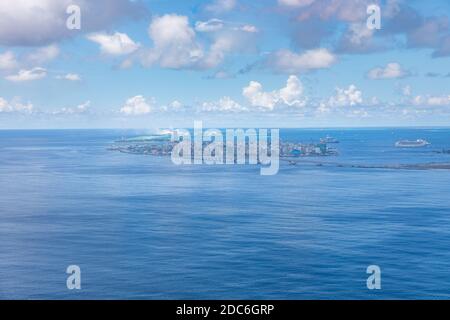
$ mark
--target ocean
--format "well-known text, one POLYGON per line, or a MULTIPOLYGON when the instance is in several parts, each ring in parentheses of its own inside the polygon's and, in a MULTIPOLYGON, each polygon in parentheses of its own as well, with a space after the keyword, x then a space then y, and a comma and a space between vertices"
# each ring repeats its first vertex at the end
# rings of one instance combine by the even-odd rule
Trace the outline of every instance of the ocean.
POLYGON ((258 166, 175 166, 168 157, 128 154, 107 150, 115 140, 140 134, 132 130, 0 130, 0 299, 7 299, 383 299, 449 299, 450 293, 450 170, 423 170, 382 168, 386 165, 427 163, 450 163, 450 155, 437 152, 450 147, 450 129, 381 129, 281 129, 283 141, 315 141, 327 135, 340 139, 338 156, 310 158, 296 165, 283 162, 277 175, 261 177, 258 166), (66 267, 77 264, 81 270, 81 290, 67 290, 66 267), (366 285, 368 265, 378 265, 381 270, 381 290, 369 290, 366 285), (397 139, 425 139, 433 144, 425 148, 401 149, 393 147, 397 139))

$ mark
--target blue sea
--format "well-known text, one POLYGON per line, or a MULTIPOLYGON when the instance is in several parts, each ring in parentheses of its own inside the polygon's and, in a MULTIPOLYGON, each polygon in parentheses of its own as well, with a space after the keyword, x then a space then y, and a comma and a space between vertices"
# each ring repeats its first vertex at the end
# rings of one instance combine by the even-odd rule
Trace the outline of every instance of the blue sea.
POLYGON ((121 130, 68 130, 0 131, 0 299, 7 299, 383 299, 449 299, 450 293, 450 170, 417 170, 351 167, 347 165, 381 165, 450 162, 450 155, 436 152, 450 147, 450 129, 326 129, 281 130, 282 140, 310 142, 330 134, 340 140, 338 157, 314 158, 294 166, 283 162, 277 176, 260 176, 259 166, 175 166, 168 157, 128 154, 107 150, 116 139, 138 135, 144 132, 121 130), (81 290, 68 290, 66 269, 70 264, 81 267, 81 290), (369 290, 366 285, 368 265, 378 265, 381 269, 381 290, 369 290), (419 149, 398 149, 393 146, 398 139, 427 139, 432 145, 419 149))

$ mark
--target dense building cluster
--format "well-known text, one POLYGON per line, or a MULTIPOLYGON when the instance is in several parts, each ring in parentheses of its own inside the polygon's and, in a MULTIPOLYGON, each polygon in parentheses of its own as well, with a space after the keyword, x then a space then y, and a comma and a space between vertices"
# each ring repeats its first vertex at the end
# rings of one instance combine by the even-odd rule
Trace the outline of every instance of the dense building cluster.
MULTIPOLYGON (((110 147, 110 150, 126 153, 152 155, 157 156, 167 156, 171 155, 173 148, 178 142, 171 141, 170 138, 155 138, 151 136, 146 137, 127 139, 116 141, 114 145, 110 147)), ((279 153, 280 157, 302 157, 325 156, 337 155, 338 153, 336 149, 332 148, 326 143, 322 141, 317 143, 282 142, 281 140, 279 148, 279 153)), ((242 151, 248 157, 254 149, 252 149, 247 142, 245 151, 238 148, 237 147, 235 152, 242 151)), ((203 142, 203 149, 211 143, 208 142, 203 142)), ((224 144, 224 148, 223 153, 226 153, 227 144, 224 144)))

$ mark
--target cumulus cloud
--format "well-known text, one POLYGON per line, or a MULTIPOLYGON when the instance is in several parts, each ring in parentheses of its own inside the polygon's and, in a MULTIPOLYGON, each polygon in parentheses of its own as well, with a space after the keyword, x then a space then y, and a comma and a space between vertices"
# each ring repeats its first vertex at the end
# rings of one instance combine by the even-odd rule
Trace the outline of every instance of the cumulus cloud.
POLYGON ((249 110, 247 108, 240 105, 240 104, 229 97, 226 96, 214 102, 205 102, 201 105, 201 109, 202 111, 211 112, 213 111, 218 112, 240 112, 249 110))
POLYGON ((409 85, 407 85, 403 87, 402 90, 402 95, 407 96, 411 96, 411 86, 409 85))
POLYGON ((450 106, 450 95, 435 96, 431 95, 425 96, 421 95, 417 95, 411 99, 411 103, 414 105, 419 106, 450 106))
POLYGON ((244 87, 242 92, 243 96, 247 99, 251 106, 260 108, 264 110, 272 111, 276 106, 282 106, 303 107, 306 103, 306 98, 303 94, 303 86, 299 79, 295 75, 291 75, 288 79, 285 87, 281 89, 270 92, 263 91, 263 86, 258 81, 251 81, 248 86, 244 87))
POLYGON ((401 65, 399 63, 391 62, 393 63, 389 63, 384 67, 378 67, 373 69, 368 72, 368 77, 371 79, 392 79, 401 78, 405 77, 409 75, 409 72, 403 69, 401 65))
POLYGON ((25 57, 25 59, 28 64, 35 65, 41 65, 49 62, 57 58, 60 53, 60 50, 58 46, 54 44, 51 45, 42 47, 32 52, 25 57))
POLYGON ((278 0, 278 3, 283 6, 292 7, 297 7, 295 8, 303 7, 307 6, 316 1, 314 0, 278 0))
POLYGON ((200 32, 216 32, 228 29, 228 30, 239 31, 250 33, 256 33, 260 31, 256 26, 249 24, 242 24, 227 22, 217 18, 213 18, 206 21, 197 21, 195 24, 195 31, 200 32))
POLYGON ((88 39, 99 44, 102 52, 109 55, 126 55, 132 53, 137 50, 140 46, 140 44, 133 41, 127 34, 123 33, 116 32, 113 34, 99 33, 91 34, 87 36, 88 39))
POLYGON ((46 77, 47 75, 47 71, 45 68, 38 67, 28 70, 22 69, 16 74, 10 75, 5 77, 6 80, 13 82, 22 82, 38 80, 46 77))
MULTIPOLYGON (((219 33, 214 32, 209 47, 200 41, 194 28, 190 26, 188 17, 175 14, 168 14, 160 17, 155 17, 151 23, 148 32, 150 37, 153 42, 153 48, 141 50, 139 55, 142 63, 146 66, 158 65, 165 68, 180 69, 204 69, 213 68, 222 63, 228 54, 242 51, 252 47, 251 32, 242 30, 242 28, 235 29, 229 28, 219 33)), ((196 29, 202 32, 210 32, 217 31, 221 20, 212 21, 207 22, 197 22, 196 29)))
POLYGON ((376 0, 319 0, 312 1, 304 0, 284 0, 284 2, 295 3, 303 5, 304 9, 300 12, 299 19, 304 20, 314 17, 318 17, 323 20, 338 20, 346 22, 356 22, 365 21, 367 17, 366 10, 368 5, 380 2, 376 0))
POLYGON ((206 5, 205 9, 210 12, 218 14, 231 11, 235 8, 237 4, 237 0, 214 0, 213 2, 207 5, 206 5))
POLYGON ((203 21, 197 21, 195 25, 195 30, 199 32, 212 32, 217 31, 223 29, 225 25, 224 21, 223 21, 219 19, 209 19, 211 20, 203 21))
POLYGON ((417 27, 413 29, 408 32, 407 37, 408 46, 413 47, 435 47, 440 48, 445 36, 449 36, 449 18, 445 16, 441 17, 431 17, 427 18, 417 27))
POLYGON ((55 115, 64 114, 71 115, 78 114, 82 114, 88 112, 90 107, 91 102, 90 101, 86 101, 86 102, 79 105, 75 107, 65 107, 58 111, 53 113, 55 115))
POLYGON ((427 104, 431 106, 446 106, 450 105, 450 95, 446 95, 448 96, 431 96, 427 97, 427 104))
POLYGON ((98 0, 94 1, 88 0, 18 0, 12 5, 10 1, 0 1, 0 41, 0 45, 15 46, 41 46, 56 42, 76 35, 80 32, 91 32, 103 29, 109 27, 120 19, 127 17, 142 17, 146 10, 139 2, 127 0, 98 0), (82 13, 82 29, 79 31, 66 29, 66 23, 67 15, 66 10, 69 5, 76 5, 80 6, 82 13))
POLYGON ((217 66, 223 62, 226 56, 226 54, 232 51, 236 44, 235 40, 236 39, 229 35, 225 36, 219 38, 212 44, 208 53, 204 57, 200 63, 201 68, 213 68, 217 66))
POLYGON ((450 20, 448 16, 444 14, 437 16, 424 16, 405 2, 403 3, 398 3, 396 9, 390 17, 390 19, 386 19, 385 28, 385 32, 396 35, 400 34, 404 36, 406 40, 406 44, 407 48, 429 48, 433 50, 432 57, 442 57, 450 55, 450 20))
MULTIPOLYGON (((384 48, 375 39, 373 30, 368 29, 366 25, 367 13, 367 7, 371 4, 379 4, 379 0, 277 0, 284 12, 295 17, 290 24, 291 28, 291 35, 293 43, 300 48, 305 49, 310 49, 320 47, 325 45, 334 47, 332 51, 341 53, 369 53, 384 48)), ((383 18, 386 18, 389 5, 389 3, 397 0, 387 0, 388 4, 383 7, 383 18)))
POLYGON ((250 33, 255 33, 259 32, 259 30, 256 26, 248 24, 246 24, 239 27, 236 27, 237 29, 238 30, 250 33))
POLYGON ((143 115, 148 114, 152 112, 153 108, 154 101, 147 102, 146 97, 145 99, 142 95, 138 95, 128 99, 125 104, 120 110, 121 113, 127 115, 143 115))
POLYGON ((72 73, 68 73, 68 74, 55 77, 58 79, 70 81, 81 81, 81 76, 77 74, 72 73))
POLYGON ((328 68, 335 64, 337 60, 336 56, 326 49, 321 48, 319 49, 312 49, 299 54, 293 52, 289 50, 280 50, 270 55, 267 62, 269 67, 272 68, 275 72, 288 73, 299 73, 304 71, 328 68))
POLYGON ((352 84, 347 89, 339 88, 335 88, 336 92, 334 96, 330 97, 326 105, 326 106, 331 107, 339 107, 352 106, 359 105, 363 103, 362 92, 358 90, 356 86, 352 84))
POLYGON ((0 98, 0 113, 11 113, 15 112, 26 113, 31 113, 33 110, 33 105, 30 103, 23 104, 18 97, 9 102, 5 99, 1 97, 0 98))
POLYGON ((303 49, 317 47, 324 43, 334 46, 334 52, 367 54, 396 47, 419 48, 432 48, 432 56, 436 58, 450 56, 450 17, 445 13, 433 16, 428 16, 413 7, 410 2, 401 0, 277 0, 280 7, 286 10, 280 11, 294 16, 291 33, 293 42, 303 49), (375 32, 369 29, 365 25, 367 17, 367 7, 372 4, 379 5, 382 10, 382 30, 375 32))
POLYGON ((373 34, 373 29, 369 29, 364 23, 351 23, 349 27, 350 33, 349 35, 349 39, 350 43, 357 44, 357 45, 361 44, 364 40, 365 39, 370 38, 373 34))
POLYGON ((197 41, 194 29, 190 27, 188 17, 174 14, 170 14, 159 17, 156 17, 152 22, 149 27, 148 33, 154 44, 154 48, 146 51, 143 59, 144 65, 152 65, 158 62, 162 67, 173 68, 180 68, 192 65, 199 61, 204 55, 202 48, 197 41))
POLYGON ((166 105, 161 106, 159 107, 159 111, 166 112, 182 112, 186 111, 188 107, 183 103, 178 100, 173 100, 173 101, 166 105))
POLYGON ((37 65, 43 65, 55 59, 59 55, 60 51, 59 47, 53 44, 48 46, 40 47, 31 51, 27 50, 18 55, 17 55, 12 51, 7 51, 0 54, 0 70, 12 71, 20 68, 25 69, 32 68, 37 65))
POLYGON ((380 41, 376 41, 375 37, 375 30, 367 28, 366 23, 350 23, 345 30, 337 43, 337 47, 336 51, 340 53, 354 53, 358 54, 365 53, 373 53, 387 48, 387 46, 380 41))
POLYGON ((7 51, 1 54, 0 55, 0 70, 9 70, 17 68, 19 65, 18 60, 17 62, 15 54, 11 51, 7 51))

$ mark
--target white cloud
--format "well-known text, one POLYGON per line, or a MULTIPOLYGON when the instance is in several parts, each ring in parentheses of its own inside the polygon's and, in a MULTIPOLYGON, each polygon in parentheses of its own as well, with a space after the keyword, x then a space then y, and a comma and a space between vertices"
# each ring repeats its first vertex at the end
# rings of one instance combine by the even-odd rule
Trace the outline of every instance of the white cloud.
POLYGON ((18 60, 17 62, 15 54, 11 51, 7 51, 1 54, 0 55, 0 70, 9 70, 17 68, 19 65, 18 60))
POLYGON ((281 102, 289 106, 304 106, 306 102, 303 96, 303 86, 297 76, 291 75, 288 79, 285 87, 279 90, 279 98, 281 102))
POLYGON ((211 20, 203 21, 197 21, 195 25, 195 30, 198 32, 212 32, 217 31, 223 29, 225 24, 222 20, 218 19, 209 19, 211 20))
POLYGON ((302 7, 307 6, 313 3, 316 0, 278 0, 278 3, 283 6, 292 7, 302 7))
POLYGON ((222 112, 238 112, 247 111, 247 108, 244 107, 229 97, 224 97, 215 102, 204 102, 201 107, 201 110, 209 112, 213 111, 222 112))
POLYGON ((33 106, 31 103, 23 104, 18 97, 9 102, 3 98, 0 97, 0 113, 9 113, 16 112, 27 113, 31 113, 33 110, 33 106))
POLYGON ((180 101, 176 100, 172 101, 169 105, 169 108, 172 110, 181 110, 184 106, 180 101))
POLYGON ((133 41, 127 34, 123 33, 116 32, 113 34, 99 33, 91 34, 87 36, 88 39, 99 44, 102 52, 109 55, 124 55, 132 53, 136 51, 140 46, 140 44, 133 41))
POLYGON ((384 67, 378 67, 373 69, 368 72, 368 77, 371 79, 392 79, 401 78, 407 76, 409 73, 403 69, 401 65, 399 63, 391 62, 393 63, 389 63, 384 67))
POLYGON ((379 106, 381 103, 378 97, 374 96, 370 99, 369 105, 372 106, 379 106))
POLYGON ((446 96, 434 96, 428 97, 427 101, 428 105, 433 106, 446 106, 450 105, 450 95, 446 96))
POLYGON ((243 95, 253 107, 259 107, 263 109, 271 111, 277 106, 288 106, 301 107, 306 104, 306 99, 303 94, 303 87, 299 79, 295 75, 291 75, 288 79, 285 87, 281 89, 270 92, 265 92, 261 84, 255 81, 251 81, 248 86, 243 88, 243 95))
POLYGON ((212 68, 217 66, 223 62, 227 53, 232 51, 235 46, 235 39, 231 36, 224 36, 217 39, 211 46, 210 50, 201 62, 201 66, 205 68, 212 68))
POLYGON ((154 47, 146 52, 142 62, 146 65, 151 65, 158 62, 162 67, 173 68, 177 69, 189 66, 199 61, 203 56, 203 51, 197 41, 195 31, 189 25, 188 17, 174 14, 169 14, 154 19, 150 25, 148 30, 150 38, 153 39, 154 47))
POLYGON ((206 6, 206 10, 214 13, 218 14, 226 12, 233 10, 236 6, 237 2, 236 0, 213 0, 215 1, 206 6))
POLYGON ((219 79, 229 79, 234 77, 234 75, 224 70, 220 70, 216 72, 211 76, 208 78, 219 79))
POLYGON ((222 20, 214 18, 206 21, 197 21, 195 25, 195 30, 198 32, 215 32, 228 29, 228 30, 244 32, 249 33, 256 33, 260 31, 256 26, 248 24, 238 24, 234 23, 226 22, 222 20))
POLYGON ((36 65, 41 65, 51 61, 58 56, 60 51, 58 46, 54 45, 50 45, 36 49, 30 52, 21 54, 18 59, 13 51, 7 51, 1 54, 0 55, 0 69, 11 73, 5 77, 6 80, 14 82, 19 82, 37 80, 41 79, 47 76, 47 69, 40 67, 33 67, 36 65), (12 74, 13 72, 17 72, 16 74, 12 74))
POLYGON ((366 40, 371 38, 374 32, 374 30, 367 27, 365 23, 351 23, 349 26, 349 34, 348 38, 350 42, 351 43, 355 45, 360 45, 366 40))
POLYGON ((247 24, 245 25, 244 25, 240 27, 238 27, 238 31, 239 30, 250 33, 255 33, 259 32, 259 30, 256 26, 247 24))
POLYGON ((59 47, 56 45, 50 45, 43 47, 39 48, 35 51, 27 55, 25 59, 26 59, 27 63, 34 65, 41 65, 46 63, 54 59, 59 55, 60 51, 59 47))
POLYGON ((152 112, 154 101, 148 102, 146 100, 142 95, 138 95, 128 99, 125 104, 120 110, 120 112, 126 115, 143 115, 148 114, 152 112))
POLYGON ((375 30, 367 28, 365 20, 362 20, 362 22, 358 21, 358 22, 349 23, 346 29, 342 33, 338 42, 336 50, 340 53, 353 53, 360 54, 377 52, 386 48, 386 44, 382 44, 378 39, 374 37, 375 30))
POLYGON ((25 54, 20 55, 19 60, 13 51, 7 51, 1 54, 0 55, 0 70, 12 70, 20 68, 27 69, 25 68, 37 65, 42 65, 49 62, 54 59, 59 55, 60 51, 58 45, 51 45, 42 47, 25 54))
POLYGON ((196 27, 197 31, 206 32, 212 32, 212 38, 209 48, 204 44, 200 42, 194 29, 190 26, 188 17, 174 14, 168 14, 153 19, 148 31, 154 45, 153 48, 142 50, 139 56, 143 65, 146 66, 158 65, 165 68, 180 69, 206 69, 216 67, 223 62, 227 55, 232 52, 234 53, 243 50, 249 50, 252 46, 252 36, 250 32, 239 29, 229 28, 224 29, 223 32, 213 32, 219 28, 221 20, 210 20, 206 22, 197 22, 196 27))
POLYGON ((450 106, 450 95, 435 96, 427 95, 428 96, 417 95, 411 99, 411 103, 414 105, 419 106, 450 106))
POLYGON ((177 100, 175 100, 173 101, 167 105, 164 105, 160 107, 160 111, 171 112, 173 112, 184 111, 184 110, 186 106, 181 102, 177 100))
MULTIPOLYGON (((318 17, 323 20, 335 20, 347 22, 358 22, 365 21, 367 17, 366 10, 368 5, 379 2, 380 1, 368 0, 317 0, 313 1, 309 0, 280 0, 286 3, 290 3, 298 7, 303 7, 299 17, 300 20, 304 20, 315 17, 318 17)), ((388 10, 389 4, 387 4, 386 11, 388 10)))
POLYGON ((273 110, 277 102, 276 94, 263 91, 263 87, 260 83, 255 81, 251 81, 248 86, 243 89, 243 95, 249 102, 253 106, 261 107, 269 110, 273 110))
POLYGON ((18 74, 10 75, 5 77, 6 80, 13 82, 21 82, 37 80, 44 78, 47 76, 47 70, 43 68, 39 67, 38 67, 28 70, 23 69, 18 72, 18 74))
POLYGON ((346 89, 336 88, 336 93, 334 96, 330 97, 326 106, 331 107, 336 107, 353 106, 362 104, 363 101, 362 96, 362 91, 358 90, 356 86, 352 84, 346 89))
POLYGON ((110 26, 118 20, 124 17, 138 17, 143 15, 144 11, 143 6, 139 3, 127 0, 97 0, 93 1, 89 0, 18 0, 14 1, 0 1, 0 45, 15 46, 40 46, 45 45, 78 35, 81 32, 91 32, 104 29, 110 26), (69 30, 66 26, 66 20, 68 16, 66 12, 67 7, 72 4, 80 6, 82 11, 82 29, 79 31, 69 30))
POLYGON ((86 101, 86 102, 75 107, 63 108, 59 111, 52 113, 56 115, 59 114, 66 114, 70 115, 75 114, 82 114, 88 112, 91 103, 90 101, 86 101))
MULTIPOLYGON (((356 86, 352 84, 346 89, 337 87, 335 90, 335 94, 326 100, 320 102, 315 111, 316 115, 322 115, 329 114, 336 111, 343 113, 347 116, 352 117, 358 116, 359 117, 367 117, 368 114, 364 108, 363 101, 362 93, 356 86)), ((372 97, 368 104, 374 107, 379 105, 380 103, 377 97, 372 97)))
POLYGON ((411 86, 409 85, 407 85, 403 87, 402 90, 402 94, 405 96, 411 96, 411 86))
POLYGON ((276 72, 291 73, 297 73, 308 70, 328 68, 332 66, 338 59, 330 52, 326 49, 320 48, 318 49, 308 50, 301 54, 297 54, 289 50, 280 50, 272 54, 269 58, 268 62, 270 67, 276 72))
POLYGON ((77 106, 76 109, 79 112, 86 112, 90 106, 91 102, 90 101, 86 101, 86 102, 82 104, 77 106))
POLYGON ((81 76, 77 74, 72 73, 68 73, 68 74, 62 76, 58 76, 57 79, 61 79, 71 81, 81 81, 81 76))

